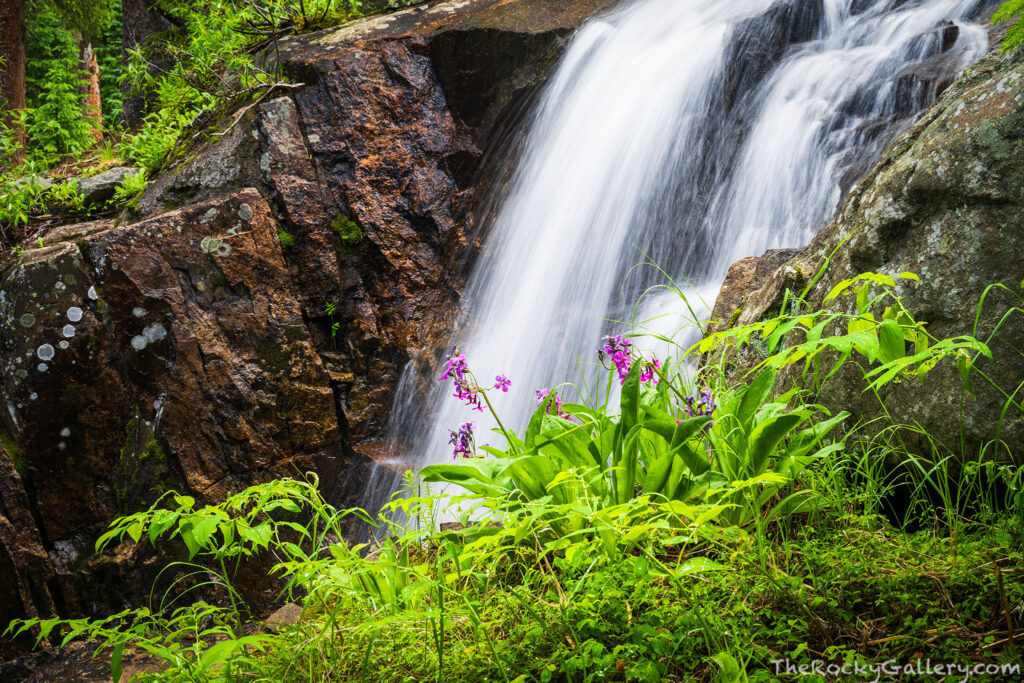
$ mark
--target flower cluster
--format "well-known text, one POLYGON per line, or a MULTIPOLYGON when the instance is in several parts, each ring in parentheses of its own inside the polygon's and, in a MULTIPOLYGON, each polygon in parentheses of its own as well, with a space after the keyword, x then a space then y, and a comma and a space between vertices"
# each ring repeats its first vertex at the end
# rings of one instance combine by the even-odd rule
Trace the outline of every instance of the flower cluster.
POLYGON ((617 334, 616 336, 605 336, 603 339, 603 346, 598 349, 598 357, 603 361, 606 356, 610 359, 618 374, 621 383, 624 383, 632 364, 631 351, 632 341, 617 334))
POLYGON ((661 367, 662 364, 660 360, 656 359, 649 362, 644 362, 641 374, 639 378, 641 383, 647 383, 658 384, 657 372, 661 367))
MULTIPOLYGON (((486 400, 485 393, 487 388, 479 386, 468 366, 465 355, 459 352, 458 348, 453 346, 451 353, 445 359, 442 381, 452 378, 454 385, 453 397, 465 402, 468 407, 483 413, 486 400)), ((476 455, 472 423, 466 422, 456 431, 451 431, 450 444, 454 446, 453 458, 468 458, 476 455)), ((496 375, 493 389, 508 393, 511 382, 504 374, 496 375)))
MULTIPOLYGON (((631 352, 633 344, 631 340, 620 335, 613 336, 605 336, 602 340, 603 346, 598 349, 598 358, 603 361, 606 357, 609 358, 619 377, 620 385, 624 383, 636 359, 631 352)), ((639 380, 643 383, 658 384, 657 371, 661 368, 662 364, 660 360, 644 361, 640 359, 643 364, 639 380)))
POLYGON ((553 407, 555 416, 563 419, 572 420, 572 416, 563 409, 563 402, 555 391, 548 389, 536 391, 537 405, 541 407, 553 394, 553 399, 546 409, 546 414, 551 414, 553 407))
MULTIPOLYGON (((700 393, 698 397, 689 395, 684 398, 686 404, 684 407, 685 412, 688 417, 712 416, 713 411, 717 408, 717 404, 713 401, 710 387, 705 387, 700 393)), ((707 432, 713 424, 712 421, 705 426, 704 431, 707 432)))
POLYGON ((458 459, 459 457, 468 458, 475 456, 475 441, 473 433, 473 424, 469 422, 462 424, 458 431, 451 431, 450 444, 454 446, 453 453, 453 459, 458 459))
POLYGON ((441 379, 445 380, 451 377, 454 383, 454 397, 465 402, 466 405, 480 412, 484 412, 484 407, 480 400, 479 392, 480 388, 471 382, 471 375, 469 371, 465 355, 460 353, 457 348, 453 346, 451 354, 446 357, 444 369, 441 379))

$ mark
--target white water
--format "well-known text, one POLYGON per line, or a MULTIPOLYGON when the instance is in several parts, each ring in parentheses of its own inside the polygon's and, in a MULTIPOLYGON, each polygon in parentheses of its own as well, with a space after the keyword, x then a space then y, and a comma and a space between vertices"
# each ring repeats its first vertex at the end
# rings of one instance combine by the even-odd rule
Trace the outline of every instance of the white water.
MULTIPOLYGON (((986 32, 969 21, 983 2, 970 0, 633 0, 580 28, 533 114, 523 155, 486 238, 486 245, 468 281, 460 328, 453 336, 482 384, 503 372, 512 379, 512 391, 493 399, 506 424, 520 432, 535 406, 535 390, 582 379, 575 351, 590 382, 595 377, 594 352, 602 335, 619 328, 605 321, 629 317, 631 305, 644 288, 665 280, 651 268, 630 269, 647 254, 678 281, 690 281, 710 304, 731 262, 772 248, 802 246, 831 219, 854 178, 865 171, 884 145, 935 96, 934 86, 898 77, 927 60, 928 68, 951 77, 988 48, 986 32), (804 10, 804 22, 766 22, 762 16, 787 4, 804 10), (943 55, 940 25, 951 20, 959 26, 959 38, 943 55), (760 47, 780 46, 772 61, 760 47)), ((451 459, 447 431, 470 419, 477 425, 478 443, 502 440, 485 432, 490 423, 455 400, 440 383, 433 397, 414 396, 411 376, 400 386, 391 427, 396 439, 417 444, 417 466, 451 459)), ((656 296, 647 298, 642 316, 682 310, 679 299, 656 296)), ((674 318, 656 325, 666 330, 679 325, 674 318)))

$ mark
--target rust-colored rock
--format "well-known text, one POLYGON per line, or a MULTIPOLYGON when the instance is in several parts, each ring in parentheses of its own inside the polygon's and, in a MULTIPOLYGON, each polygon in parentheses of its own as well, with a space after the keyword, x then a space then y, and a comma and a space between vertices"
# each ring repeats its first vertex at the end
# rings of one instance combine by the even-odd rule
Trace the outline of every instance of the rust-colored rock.
MULTIPOLYGON (((23 514, 34 509, 70 607, 81 606, 72 576, 90 554, 93 540, 112 517, 143 506, 171 487, 213 500, 253 482, 315 470, 329 481, 337 476, 335 461, 346 457, 330 378, 314 348, 278 242, 277 225, 260 193, 251 189, 132 225, 102 229, 70 242, 28 251, 0 286, 0 341, 6 361, 2 380, 10 441, 18 443, 20 466, 31 485, 28 499, 14 501, 23 526, 35 531, 35 522, 23 514)), ((27 541, 18 547, 33 551, 27 541)))

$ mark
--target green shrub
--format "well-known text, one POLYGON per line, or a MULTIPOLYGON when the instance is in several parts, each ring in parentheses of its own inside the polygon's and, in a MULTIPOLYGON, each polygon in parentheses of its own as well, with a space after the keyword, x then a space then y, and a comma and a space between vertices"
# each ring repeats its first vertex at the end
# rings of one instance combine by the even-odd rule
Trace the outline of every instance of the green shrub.
POLYGON ((27 154, 50 165, 61 156, 79 154, 94 143, 93 130, 89 120, 83 117, 82 85, 86 77, 79 58, 77 41, 48 3, 34 2, 27 14, 28 22, 27 31, 29 36, 26 67, 28 117, 26 121, 27 154))
POLYGON ((135 208, 139 198, 148 185, 146 168, 143 168, 126 176, 115 190, 114 199, 114 204, 125 205, 131 208, 135 208))

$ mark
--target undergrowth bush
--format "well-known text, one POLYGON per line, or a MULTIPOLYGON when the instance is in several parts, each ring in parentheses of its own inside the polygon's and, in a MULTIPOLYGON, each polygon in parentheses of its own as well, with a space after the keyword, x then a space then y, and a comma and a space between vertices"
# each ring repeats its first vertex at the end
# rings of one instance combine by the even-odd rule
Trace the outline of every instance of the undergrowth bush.
POLYGON ((277 481, 252 487, 213 506, 170 491, 145 512, 122 517, 97 542, 98 551, 122 543, 179 543, 183 559, 167 569, 185 575, 147 606, 99 620, 30 619, 13 622, 8 634, 34 633, 40 643, 87 639, 111 660, 113 679, 119 680, 124 657, 139 651, 158 657, 166 667, 139 680, 324 681, 544 681, 779 680, 788 666, 832 666, 837 674, 860 666, 867 680, 883 678, 867 667, 929 661, 957 667, 992 666, 1017 681, 1021 663, 1011 632, 1023 609, 1024 477, 1016 463, 992 461, 984 452, 954 468, 918 456, 894 481, 873 450, 886 442, 850 443, 849 414, 832 414, 808 400, 814 387, 855 354, 868 361, 864 383, 877 389, 892 381, 918 381, 940 362, 959 364, 967 388, 988 345, 972 336, 936 341, 910 316, 889 277, 869 273, 838 285, 831 296, 852 296, 858 301, 854 315, 808 312, 804 296, 797 296, 771 321, 709 337, 689 352, 754 342, 769 352, 751 379, 733 384, 712 367, 695 377, 685 364, 639 352, 637 339, 607 337, 599 353, 609 369, 602 404, 565 403, 555 390, 538 391, 538 407, 521 437, 502 423, 496 405, 512 379, 478 382, 464 353, 452 352, 443 373, 467 408, 494 413, 505 448, 477 446, 470 422, 452 432, 453 462, 406 475, 405 487, 376 517, 358 509, 336 510, 322 498, 315 478, 277 481), (302 619, 278 630, 256 628, 257 616, 231 581, 238 563, 267 552, 275 558, 282 599, 300 603, 302 619), (882 516, 887 491, 897 483, 911 484, 909 511, 933 524, 913 526, 882 516), (782 368, 802 369, 804 382, 786 390, 778 385, 782 368), (352 521, 371 529, 370 542, 355 542, 352 521))
POLYGON ((1006 35, 1002 43, 1002 50, 1007 51, 1014 49, 1024 41, 1024 0, 1005 0, 993 16, 993 23, 1005 23, 1009 24, 1006 35))

